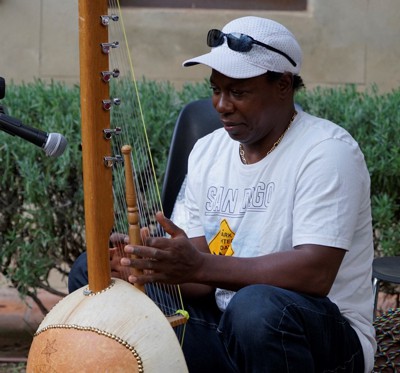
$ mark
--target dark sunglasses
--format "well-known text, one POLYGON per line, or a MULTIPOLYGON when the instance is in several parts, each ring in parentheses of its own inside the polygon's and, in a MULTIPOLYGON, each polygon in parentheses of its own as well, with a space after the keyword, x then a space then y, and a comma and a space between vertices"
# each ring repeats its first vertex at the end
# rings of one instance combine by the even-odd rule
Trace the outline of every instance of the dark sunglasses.
POLYGON ((263 43, 252 38, 252 37, 245 34, 237 33, 231 33, 227 34, 217 29, 212 29, 208 32, 207 39, 207 45, 210 47, 218 47, 224 43, 224 39, 226 36, 228 46, 230 49, 239 52, 249 52, 252 48, 254 44, 261 46, 269 50, 279 54, 286 58, 293 66, 297 65, 292 58, 285 53, 269 45, 263 43))

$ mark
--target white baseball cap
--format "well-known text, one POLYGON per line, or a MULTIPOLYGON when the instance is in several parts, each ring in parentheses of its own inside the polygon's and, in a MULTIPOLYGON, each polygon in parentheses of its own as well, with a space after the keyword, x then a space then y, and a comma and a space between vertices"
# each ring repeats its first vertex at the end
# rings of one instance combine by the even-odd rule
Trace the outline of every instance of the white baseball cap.
POLYGON ((220 34, 219 40, 220 45, 213 47, 209 53, 187 60, 182 65, 186 67, 198 64, 203 64, 208 66, 229 77, 238 79, 255 77, 263 74, 268 71, 279 72, 290 72, 296 75, 299 74, 302 61, 302 52, 300 47, 293 34, 286 28, 282 25, 272 20, 253 16, 248 16, 233 20, 226 25, 221 32, 217 30, 211 30, 216 34, 220 34), (231 37, 236 44, 241 44, 242 39, 246 39, 246 35, 252 38, 244 41, 251 43, 248 46, 250 50, 245 52, 232 50, 228 44, 231 37))

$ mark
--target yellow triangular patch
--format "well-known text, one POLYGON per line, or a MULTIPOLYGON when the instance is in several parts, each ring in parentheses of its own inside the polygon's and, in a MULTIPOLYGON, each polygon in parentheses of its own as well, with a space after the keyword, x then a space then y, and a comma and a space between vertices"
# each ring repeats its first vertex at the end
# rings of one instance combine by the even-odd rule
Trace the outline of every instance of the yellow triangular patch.
POLYGON ((211 241, 209 245, 210 252, 215 255, 222 255, 231 256, 235 253, 232 248, 232 242, 235 234, 230 227, 227 221, 225 219, 220 222, 220 229, 213 239, 211 241))

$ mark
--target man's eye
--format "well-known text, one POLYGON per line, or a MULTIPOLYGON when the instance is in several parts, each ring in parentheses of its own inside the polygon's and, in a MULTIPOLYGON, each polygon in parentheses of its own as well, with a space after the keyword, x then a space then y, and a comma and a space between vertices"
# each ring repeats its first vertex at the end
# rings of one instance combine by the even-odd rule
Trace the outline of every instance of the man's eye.
POLYGON ((219 93, 219 89, 218 88, 214 86, 210 86, 210 88, 214 94, 219 93))
POLYGON ((238 97, 242 96, 244 93, 244 91, 236 90, 232 90, 231 92, 233 96, 238 97))

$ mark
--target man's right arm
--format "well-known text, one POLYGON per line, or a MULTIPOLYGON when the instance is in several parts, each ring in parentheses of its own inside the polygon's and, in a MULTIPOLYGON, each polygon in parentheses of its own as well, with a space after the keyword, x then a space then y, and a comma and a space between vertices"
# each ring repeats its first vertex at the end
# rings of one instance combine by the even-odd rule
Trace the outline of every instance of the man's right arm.
MULTIPOLYGON (((215 288, 209 285, 200 284, 196 283, 187 283, 179 285, 183 296, 189 298, 196 298, 208 295, 212 292, 214 292, 215 288)), ((193 245, 200 251, 206 253, 210 253, 208 245, 206 240, 204 236, 199 237, 195 237, 190 239, 193 245)))

